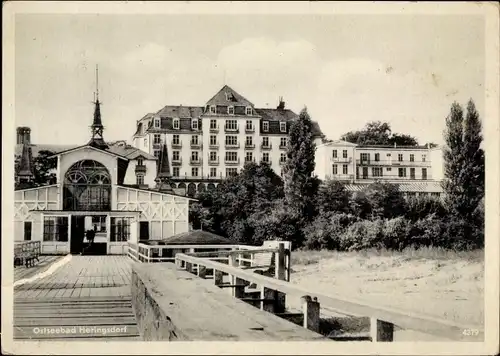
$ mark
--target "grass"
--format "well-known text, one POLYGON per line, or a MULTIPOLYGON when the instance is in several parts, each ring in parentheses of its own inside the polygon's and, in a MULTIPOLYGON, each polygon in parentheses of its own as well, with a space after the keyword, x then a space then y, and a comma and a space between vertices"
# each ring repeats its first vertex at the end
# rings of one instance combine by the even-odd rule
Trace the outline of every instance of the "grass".
POLYGON ((384 249, 372 249, 357 251, 350 251, 346 252, 325 250, 315 251, 317 250, 297 250, 292 252, 291 257, 291 265, 309 265, 319 263, 320 260, 331 259, 339 259, 345 257, 363 257, 367 258, 374 257, 399 257, 405 260, 427 259, 432 260, 460 260, 474 262, 480 262, 484 261, 484 250, 457 251, 436 247, 423 247, 419 248, 407 248, 401 251, 396 251, 384 249))

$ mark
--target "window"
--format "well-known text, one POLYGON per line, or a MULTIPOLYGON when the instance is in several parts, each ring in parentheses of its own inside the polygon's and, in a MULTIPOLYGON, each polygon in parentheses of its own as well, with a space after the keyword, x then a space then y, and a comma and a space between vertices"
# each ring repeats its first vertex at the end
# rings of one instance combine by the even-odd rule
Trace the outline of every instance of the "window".
POLYGON ((192 119, 191 124, 192 130, 198 130, 198 119, 192 119))
POLYGON ((96 231, 99 232, 106 232, 106 217, 105 215, 101 215, 99 216, 92 216, 92 226, 96 226, 96 231))
POLYGON ((191 170, 191 174, 193 177, 197 177, 199 172, 199 171, 198 167, 193 167, 191 170))
POLYGON ((374 161, 378 161, 376 162, 380 161, 380 153, 375 153, 374 156, 374 161))
POLYGON ((348 154, 347 150, 343 150, 343 158, 348 158, 348 154))
POLYGON ((398 161, 401 162, 403 161, 403 154, 398 154, 398 161))
POLYGON ((286 132, 286 122, 280 122, 280 131, 282 132, 286 132))
POLYGON ((175 161, 179 161, 180 159, 180 151, 172 151, 172 160, 175 161))
POLYGON ((144 175, 137 175, 136 178, 136 184, 139 185, 144 185, 144 175))
POLYGON ((217 175, 217 169, 212 167, 211 169, 210 167, 210 177, 216 177, 217 175))
POLYGON ((252 115, 252 108, 250 107, 246 107, 246 115, 252 115))
POLYGON ((154 150, 153 152, 155 157, 159 158, 160 156, 160 150, 154 150))
POLYGON ((440 197, 440 193, 438 192, 431 192, 431 196, 434 197, 440 197))
POLYGON ((268 132, 269 130, 269 122, 267 121, 263 121, 263 130, 264 132, 268 132))
POLYGON ((410 159, 410 162, 414 162, 414 154, 410 154, 410 158, 409 156, 410 159))
POLYGON ((332 152, 332 156, 333 158, 337 158, 337 150, 333 150, 332 152))
POLYGON ((349 165, 345 164, 343 166, 343 174, 346 175, 348 174, 348 166, 349 165))
POLYGON ((216 107, 215 105, 211 105, 210 108, 210 114, 216 114, 216 107))
POLYGON ((142 157, 138 157, 140 158, 137 158, 137 165, 142 166, 144 165, 144 162, 142 157))
POLYGON ((196 145, 198 145, 199 141, 199 136, 197 135, 193 135, 191 138, 191 144, 196 145))
POLYGON ((160 128, 160 118, 155 118, 154 121, 154 127, 156 128, 160 128))
POLYGON ((246 152, 245 158, 245 162, 252 162, 253 160, 253 152, 249 151, 251 152, 246 152))
POLYGON ((253 144, 253 140, 252 136, 246 136, 246 146, 252 146, 253 144))
POLYGON ((406 168, 399 168, 398 171, 398 175, 401 179, 402 178, 406 177, 406 168))
POLYGON ((424 153, 422 156, 422 162, 426 162, 426 156, 424 153))
POLYGON ((227 136, 226 135, 225 140, 226 145, 235 146, 237 145, 237 136, 227 136))
POLYGON ((144 147, 147 147, 148 146, 147 142, 148 142, 147 138, 145 138, 144 137, 143 142, 144 147))
POLYGON ((44 230, 43 231, 43 241, 61 241, 68 242, 68 217, 45 217, 43 225, 44 230))
POLYGON ((172 140, 172 144, 175 145, 179 145, 180 143, 180 136, 176 134, 177 135, 173 135, 172 140))
POLYGON ((213 119, 211 119, 210 122, 210 129, 213 130, 217 129, 217 120, 213 119))
POLYGON ((210 138, 210 145, 214 146, 217 145, 217 136, 215 135, 211 135, 210 138))
POLYGON ((253 131, 253 124, 251 120, 246 120, 246 130, 251 131, 253 131))
POLYGON ((212 151, 209 153, 209 157, 210 161, 214 162, 217 161, 217 152, 212 151))
POLYGON ((236 176, 237 174, 237 168, 226 168, 226 175, 227 177, 236 176))
POLYGON ((225 156, 226 161, 233 162, 237 162, 238 158, 237 156, 237 152, 226 151, 225 156))
POLYGON ((237 130, 237 120, 226 120, 225 125, 226 130, 235 131, 237 130))
POLYGON ((191 156, 191 160, 193 161, 197 161, 199 160, 199 156, 198 151, 192 151, 191 156))
POLYGON ((410 179, 415 179, 415 168, 410 168, 410 179))
POLYGON ((263 152, 262 161, 265 162, 269 163, 269 153, 265 152, 264 154, 263 152))
POLYGON ((180 122, 178 118, 174 118, 173 121, 173 129, 179 129, 180 127, 180 122))
POLYGON ((422 168, 422 180, 426 180, 427 178, 427 168, 422 168))
POLYGON ((392 171, 392 168, 391 167, 387 167, 386 170, 387 171, 392 171))
POLYGON ((269 137, 263 137, 262 146, 265 147, 269 147, 269 137))
POLYGON ((286 137, 282 137, 281 139, 280 137, 280 148, 283 148, 287 146, 287 139, 286 137))
POLYGON ((161 144, 161 135, 159 134, 154 134, 153 139, 153 143, 156 144, 161 144))
POLYGON ((338 165, 336 164, 334 164, 332 170, 333 168, 333 175, 337 175, 338 173, 338 165))
POLYGON ((369 153, 362 153, 361 152, 360 157, 361 162, 369 162, 370 160, 369 153))
POLYGON ((228 106, 227 111, 228 115, 234 115, 234 106, 228 106))
POLYGON ((178 167, 173 167, 172 172, 172 176, 177 177, 179 177, 180 173, 180 168, 178 167))
POLYGON ((111 227, 110 242, 124 242, 129 240, 130 236, 130 226, 131 218, 125 217, 111 217, 111 227))
POLYGON ((372 176, 375 177, 381 177, 383 176, 383 172, 382 167, 372 167, 372 176))
POLYGON ((25 221, 24 224, 24 239, 25 241, 29 241, 31 240, 32 232, 32 222, 30 221, 25 221))

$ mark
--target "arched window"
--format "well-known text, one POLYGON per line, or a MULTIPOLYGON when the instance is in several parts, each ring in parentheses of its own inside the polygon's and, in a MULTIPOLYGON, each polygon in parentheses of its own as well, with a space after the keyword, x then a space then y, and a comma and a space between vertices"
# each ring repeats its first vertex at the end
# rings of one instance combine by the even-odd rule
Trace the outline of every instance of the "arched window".
POLYGON ((98 162, 93 160, 82 160, 72 165, 66 173, 64 178, 63 195, 63 210, 78 211, 107 211, 111 210, 111 177, 105 166, 98 162))

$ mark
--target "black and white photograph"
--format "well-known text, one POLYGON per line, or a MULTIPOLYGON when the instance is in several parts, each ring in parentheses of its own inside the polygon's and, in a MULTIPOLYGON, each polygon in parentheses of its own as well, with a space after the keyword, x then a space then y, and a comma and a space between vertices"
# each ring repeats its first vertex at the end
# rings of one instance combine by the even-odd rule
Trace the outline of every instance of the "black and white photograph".
POLYGON ((465 3, 263 2, 18 2, 3 3, 2 258, 2 350, 7 354, 384 354, 498 354, 499 274, 499 118, 498 5, 492 2, 465 3))

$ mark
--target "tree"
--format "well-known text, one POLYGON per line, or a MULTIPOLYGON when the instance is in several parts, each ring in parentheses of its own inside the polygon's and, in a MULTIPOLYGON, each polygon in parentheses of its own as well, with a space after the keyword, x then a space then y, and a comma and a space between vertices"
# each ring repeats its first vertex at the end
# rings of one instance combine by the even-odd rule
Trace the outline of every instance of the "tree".
MULTIPOLYGON (((303 226, 312 220, 317 215, 317 208, 315 200, 319 185, 319 179, 313 175, 315 167, 315 144, 313 140, 312 129, 312 121, 305 107, 300 114, 298 119, 290 124, 289 138, 286 155, 286 161, 283 169, 284 181, 284 191, 286 211, 290 215, 289 219, 303 226)), ((301 228, 296 227, 297 234, 292 242, 297 246, 302 245, 303 239, 301 228)))
POLYGON ((414 146, 418 145, 418 141, 412 136, 404 134, 392 133, 391 128, 389 123, 378 121, 371 121, 365 125, 365 127, 361 130, 348 132, 340 137, 341 139, 349 142, 361 145, 393 145, 395 144, 401 146, 414 146))
POLYGON ((371 218, 392 218, 403 215, 406 209, 406 203, 401 193, 396 185, 389 183, 375 182, 364 189, 366 198, 371 208, 371 218))
POLYGON ((54 155, 54 152, 47 150, 41 150, 36 157, 33 158, 33 165, 34 181, 36 185, 55 184, 56 182, 56 174, 51 171, 57 168, 57 160, 54 158, 48 158, 54 155))
POLYGON ((445 178, 443 185, 445 196, 446 207, 450 213, 467 221, 472 221, 474 213, 484 196, 484 153, 481 147, 482 140, 481 125, 477 111, 472 100, 469 100, 467 107, 467 113, 464 121, 463 108, 456 102, 452 104, 450 112, 446 120, 445 140, 446 144, 444 148, 444 164, 445 178))
POLYGON ((317 205, 318 205, 320 214, 332 212, 339 213, 349 213, 349 204, 351 197, 351 193, 346 190, 344 183, 331 179, 327 179, 319 188, 319 192, 317 200, 317 205))

